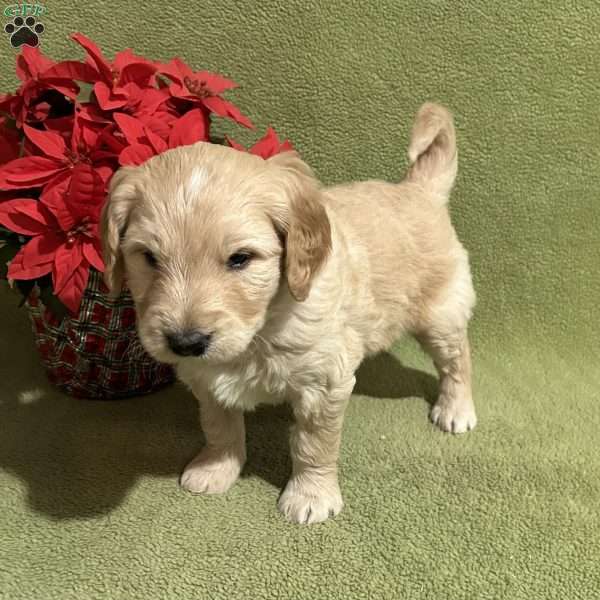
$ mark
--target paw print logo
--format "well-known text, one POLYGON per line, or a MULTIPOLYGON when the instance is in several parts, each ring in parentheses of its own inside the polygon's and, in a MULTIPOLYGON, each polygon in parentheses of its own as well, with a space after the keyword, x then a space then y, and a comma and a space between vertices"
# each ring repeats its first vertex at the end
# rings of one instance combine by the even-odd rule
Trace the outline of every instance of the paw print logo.
POLYGON ((45 28, 43 24, 36 21, 34 17, 30 16, 25 19, 18 16, 11 22, 6 24, 4 28, 5 33, 10 35, 10 43, 15 49, 25 45, 36 47, 40 44, 40 35, 44 33, 45 28))

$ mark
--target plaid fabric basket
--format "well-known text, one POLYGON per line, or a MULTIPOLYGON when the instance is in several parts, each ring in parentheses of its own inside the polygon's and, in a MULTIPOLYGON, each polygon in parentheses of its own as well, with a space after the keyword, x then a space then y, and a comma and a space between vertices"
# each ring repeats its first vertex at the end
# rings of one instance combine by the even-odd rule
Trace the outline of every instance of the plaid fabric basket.
POLYGON ((143 349, 135 331, 135 310, 131 296, 125 292, 116 299, 109 298, 100 273, 91 268, 88 285, 84 293, 79 313, 76 317, 67 317, 60 321, 44 306, 35 291, 29 296, 27 303, 36 343, 50 381, 59 388, 75 397, 93 399, 114 399, 149 393, 173 381, 175 376, 171 367, 155 362, 143 349))

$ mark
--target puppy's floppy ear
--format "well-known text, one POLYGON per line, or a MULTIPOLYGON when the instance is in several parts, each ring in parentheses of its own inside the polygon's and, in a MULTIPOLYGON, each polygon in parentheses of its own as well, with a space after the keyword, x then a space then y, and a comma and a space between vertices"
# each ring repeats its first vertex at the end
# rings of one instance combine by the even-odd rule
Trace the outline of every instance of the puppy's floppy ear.
POLYGON ((331 226, 325 209, 321 201, 321 192, 311 170, 293 150, 272 156, 268 161, 273 167, 277 168, 287 196, 287 209, 279 223, 285 238, 286 256, 286 275, 288 286, 293 297, 298 301, 304 301, 308 296, 314 276, 326 260, 332 248, 331 226))
POLYGON ((137 169, 133 167, 121 167, 113 176, 110 183, 107 201, 103 209, 100 221, 100 229, 105 267, 104 280, 110 291, 111 296, 116 296, 121 292, 124 276, 124 261, 121 249, 121 241, 127 227, 130 212, 136 200, 138 193, 135 176, 137 169))

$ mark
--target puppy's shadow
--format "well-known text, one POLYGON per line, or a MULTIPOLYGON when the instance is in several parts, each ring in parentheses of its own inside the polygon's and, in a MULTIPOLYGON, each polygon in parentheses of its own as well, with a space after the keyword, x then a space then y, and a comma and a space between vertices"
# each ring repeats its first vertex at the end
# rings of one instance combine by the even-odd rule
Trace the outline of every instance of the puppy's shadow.
POLYGON ((429 405, 433 405, 436 400, 438 392, 438 381, 436 377, 424 371, 405 366, 396 356, 390 353, 382 353, 363 361, 357 373, 357 382, 354 389, 354 394, 380 398, 391 398, 400 399, 417 397, 425 400, 429 405))
POLYGON ((280 489, 284 486, 291 473, 292 466, 289 448, 289 439, 290 429, 294 421, 291 408, 286 404, 275 406, 266 406, 260 407, 254 412, 246 414, 247 452, 247 462, 242 475, 243 477, 256 476, 280 489))
MULTIPOLYGON (((58 392, 48 384, 34 346, 26 313, 17 311, 13 298, 0 285, 0 313, 12 315, 3 325, 0 347, 0 470, 18 479, 24 487, 29 508, 57 520, 91 518, 109 513, 122 503, 131 489, 144 477, 165 478, 176 493, 177 479, 183 467, 203 445, 195 398, 181 386, 174 386, 152 395, 121 402, 93 402, 69 398, 58 392)), ((293 420, 290 407, 265 407, 247 415, 248 462, 243 474, 257 476, 280 489, 284 486, 291 471, 289 448, 289 430, 293 420)), ((436 379, 429 374, 405 367, 391 354, 383 354, 365 362, 359 370, 355 394, 386 398, 420 397, 431 403, 436 394, 436 379)))
MULTIPOLYGON (((246 416, 248 461, 242 476, 256 476, 279 488, 283 488, 291 472, 292 467, 289 449, 289 430, 293 423, 293 413, 288 405, 262 407, 246 416)), ((404 366, 393 354, 383 353, 363 362, 357 373, 357 381, 353 394, 381 398, 403 399, 414 398, 421 398, 431 405, 435 402, 438 391, 438 379, 427 372, 404 366)))
POLYGON ((36 349, 25 309, 17 309, 18 297, 0 283, 0 314, 4 315, 0 339, 0 476, 3 486, 22 487, 27 508, 55 520, 86 519, 110 513, 123 502, 130 490, 144 477, 166 478, 173 490, 177 490, 177 478, 183 467, 197 449, 200 441, 196 400, 181 386, 168 387, 155 394, 123 401, 110 402, 79 400, 65 396, 48 383, 36 349))

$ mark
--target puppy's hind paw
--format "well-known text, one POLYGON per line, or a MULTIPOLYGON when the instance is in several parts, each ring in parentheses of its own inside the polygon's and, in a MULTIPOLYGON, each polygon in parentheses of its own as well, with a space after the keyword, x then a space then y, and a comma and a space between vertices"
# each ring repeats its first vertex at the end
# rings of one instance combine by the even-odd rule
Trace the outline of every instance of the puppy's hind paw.
POLYGON ((431 422, 444 431, 458 434, 467 432, 475 428, 477 420, 475 409, 472 403, 446 402, 440 399, 432 408, 429 415, 431 422))

